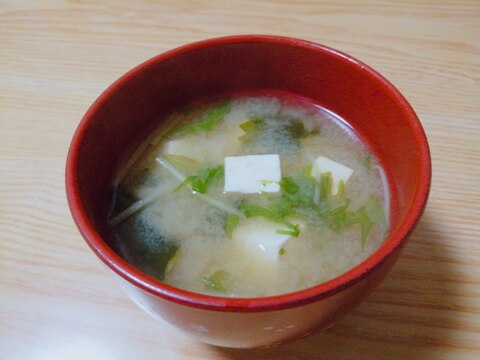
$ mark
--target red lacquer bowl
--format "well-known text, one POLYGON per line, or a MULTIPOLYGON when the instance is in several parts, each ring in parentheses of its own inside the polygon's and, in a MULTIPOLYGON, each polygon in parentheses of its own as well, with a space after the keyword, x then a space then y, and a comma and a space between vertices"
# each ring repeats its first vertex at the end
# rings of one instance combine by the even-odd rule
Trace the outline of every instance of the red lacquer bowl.
POLYGON ((427 201, 430 186, 431 164, 427 140, 418 118, 409 104, 393 85, 371 68, 346 54, 312 42, 276 36, 235 36, 207 40, 187 45, 152 58, 121 77, 102 94, 85 114, 72 140, 66 167, 66 186, 69 205, 78 228, 90 247, 115 275, 131 299, 149 313, 170 323, 204 342, 227 347, 253 347, 284 342, 328 326, 352 310, 379 284, 394 264, 403 245, 419 220, 427 201), (373 151, 384 168, 391 191, 390 231, 385 243, 372 255, 359 265, 332 280, 298 292, 263 298, 223 298, 193 293, 167 285, 144 274, 130 265, 112 250, 112 234, 107 224, 108 190, 119 163, 158 123, 163 115, 189 101, 225 93, 260 89, 274 89, 310 99, 346 119, 373 151))

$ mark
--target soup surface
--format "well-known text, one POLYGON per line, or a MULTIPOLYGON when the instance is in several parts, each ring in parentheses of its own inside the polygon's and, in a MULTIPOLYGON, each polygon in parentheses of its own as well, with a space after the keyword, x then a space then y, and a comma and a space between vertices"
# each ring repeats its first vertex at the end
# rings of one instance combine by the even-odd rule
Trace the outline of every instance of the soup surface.
POLYGON ((362 262, 382 244, 387 230, 388 208, 388 191, 381 169, 373 156, 344 121, 330 112, 307 101, 289 97, 257 96, 239 97, 182 108, 163 122, 164 126, 145 142, 123 167, 113 185, 110 222, 114 232, 116 249, 123 258, 142 271, 176 287, 221 296, 250 297, 268 296, 300 290, 334 278, 362 262))

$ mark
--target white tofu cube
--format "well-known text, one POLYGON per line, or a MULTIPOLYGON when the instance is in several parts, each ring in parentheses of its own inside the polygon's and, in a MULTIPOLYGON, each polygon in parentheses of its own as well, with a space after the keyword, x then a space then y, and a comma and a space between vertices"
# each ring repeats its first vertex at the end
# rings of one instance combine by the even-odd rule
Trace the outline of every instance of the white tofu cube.
POLYGON ((279 224, 260 217, 254 217, 243 220, 239 226, 234 231, 232 235, 232 239, 235 244, 248 258, 257 260, 254 262, 279 261, 279 253, 282 247, 292 236, 284 234, 278 234, 276 230, 289 230, 285 225, 279 224))
POLYGON ((266 155, 251 155, 245 156, 225 157, 224 163, 225 165, 225 179, 224 192, 254 193, 267 192, 280 192, 280 187, 278 183, 281 179, 280 158, 278 154, 270 154, 266 155))
POLYGON ((346 184, 353 172, 353 169, 327 158, 320 155, 315 161, 312 170, 312 175, 319 180, 322 173, 330 172, 332 179, 332 194, 336 194, 338 191, 338 187, 341 180, 346 184))

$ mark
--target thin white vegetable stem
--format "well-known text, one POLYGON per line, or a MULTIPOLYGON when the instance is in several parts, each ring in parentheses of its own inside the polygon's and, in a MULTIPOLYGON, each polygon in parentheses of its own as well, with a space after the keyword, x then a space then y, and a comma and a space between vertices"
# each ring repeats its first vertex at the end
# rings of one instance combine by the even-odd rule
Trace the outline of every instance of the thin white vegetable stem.
POLYGON ((195 195, 197 196, 204 201, 221 210, 229 214, 236 215, 242 217, 243 213, 237 209, 234 208, 222 202, 207 195, 196 193, 195 195))
POLYGON ((184 175, 178 170, 169 162, 165 159, 161 157, 157 157, 156 160, 158 164, 168 172, 175 178, 180 182, 183 182, 186 178, 186 176, 184 175))
POLYGON ((146 148, 150 146, 150 144, 148 143, 143 143, 130 157, 125 164, 120 170, 114 182, 115 187, 116 186, 121 183, 125 176, 128 172, 135 164, 139 157, 144 153, 146 148))
POLYGON ((150 145, 151 144, 155 146, 161 140, 167 136, 174 127, 178 125, 179 121, 180 115, 177 115, 175 118, 171 119, 168 123, 164 128, 160 129, 160 132, 153 137, 150 141, 150 145))
MULTIPOLYGON (((242 212, 222 202, 207 195, 198 193, 194 193, 195 196, 204 201, 224 212, 235 215, 239 216, 243 216, 242 212)), ((187 177, 179 171, 169 162, 165 159, 161 157, 157 157, 156 160, 158 164, 168 172, 175 178, 180 182, 183 182, 187 177)))
POLYGON ((129 217, 142 209, 154 201, 167 192, 169 186, 162 186, 148 195, 144 198, 137 201, 132 204, 126 209, 121 212, 110 220, 109 222, 111 226, 115 226, 126 220, 129 217))
MULTIPOLYGON (((315 158, 310 150, 311 149, 304 149, 304 152, 309 161, 312 163, 312 169, 315 165, 315 158)), ((315 189, 313 197, 313 202, 318 205, 319 203, 320 195, 320 191, 318 187, 319 186, 315 186, 315 189)))

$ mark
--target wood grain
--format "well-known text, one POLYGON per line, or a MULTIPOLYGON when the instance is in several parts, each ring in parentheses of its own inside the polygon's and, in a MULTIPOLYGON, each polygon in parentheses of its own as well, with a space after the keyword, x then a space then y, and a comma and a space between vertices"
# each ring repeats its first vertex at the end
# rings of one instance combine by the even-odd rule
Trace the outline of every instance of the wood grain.
POLYGON ((480 3, 476 1, 272 1, 78 1, 0 1, 0 358, 6 359, 284 359, 480 359, 480 128, 480 3), (430 201, 425 215, 404 251, 399 262, 383 284, 353 313, 324 333, 273 349, 244 351, 215 348, 195 342, 166 325, 155 322, 129 301, 81 239, 69 215, 64 192, 64 168, 69 142, 81 116, 101 91, 130 68, 163 51, 193 41, 216 36, 243 33, 277 34, 309 39, 340 49, 368 63, 392 81, 409 100, 421 118, 431 145, 434 175, 430 201))

